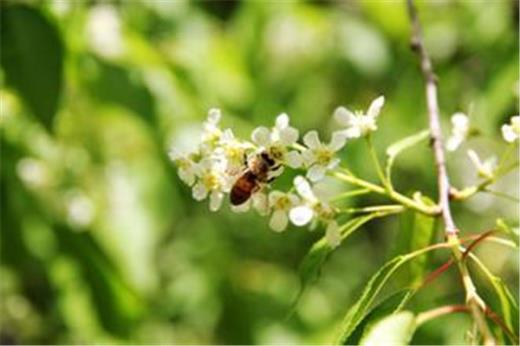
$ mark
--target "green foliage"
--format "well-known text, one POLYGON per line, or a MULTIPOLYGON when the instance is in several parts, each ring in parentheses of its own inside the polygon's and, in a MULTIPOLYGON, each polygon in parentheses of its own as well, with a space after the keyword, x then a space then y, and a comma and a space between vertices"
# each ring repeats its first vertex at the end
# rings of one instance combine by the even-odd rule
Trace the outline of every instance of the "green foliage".
POLYGON ((388 316, 379 321, 368 330, 366 334, 361 340, 360 345, 407 345, 411 340, 415 327, 415 318, 414 314, 408 311, 403 311, 398 313, 388 316))
POLYGON ((52 129, 54 117, 58 107, 62 85, 62 74, 64 49, 59 33, 53 24, 44 16, 34 8, 19 4, 3 3, 1 8, 0 31, 2 35, 1 64, 7 84, 17 90, 33 113, 46 128, 52 129))
MULTIPOLYGON (((432 218, 406 210, 398 220, 381 211, 352 216, 341 226, 342 245, 333 250, 322 236, 321 227, 312 232, 291 226, 282 234, 269 231, 265 218, 230 212, 226 206, 218 213, 210 213, 206 205, 193 200, 191 189, 182 184, 166 155, 171 147, 190 147, 209 107, 220 107, 235 134, 247 139, 255 126, 272 124, 277 114, 286 111, 301 134, 316 128, 324 139, 339 126, 330 117, 337 105, 359 110, 380 94, 387 100, 372 141, 380 158, 386 153, 394 184, 401 191, 422 191, 425 196, 436 196, 436 183, 426 131, 408 135, 426 127, 423 83, 414 54, 408 50, 409 26, 404 7, 398 3, 358 2, 348 6, 338 2, 245 2, 133 1, 118 2, 80 1, 3 1, 0 5, 1 152, 0 179, 0 343, 11 344, 327 344, 340 319, 344 319, 339 342, 351 344, 366 342, 397 318, 403 318, 391 332, 404 345, 410 320, 407 310, 419 313, 463 291, 456 270, 447 272, 433 284, 443 288, 414 291, 434 265, 448 259, 444 252, 437 257, 418 251, 440 238, 432 218), (397 257, 380 266, 391 248, 397 257), (290 305, 299 288, 303 293, 295 306, 290 305), (292 318, 282 319, 293 306, 292 318), (375 273, 367 284, 367 273, 375 273)), ((456 111, 466 111, 481 134, 467 143, 487 155, 504 150, 499 127, 513 114, 518 114, 517 100, 518 34, 510 0, 483 3, 420 3, 425 33, 439 80, 439 98, 445 137, 449 130, 449 116, 456 111)), ((518 259, 509 248, 495 250, 484 240, 476 253, 489 270, 490 286, 478 287, 513 334, 518 335, 518 259)), ((475 196, 474 200, 452 203, 462 238, 483 229, 492 219, 504 219, 496 225, 518 245, 518 206, 495 197, 475 196)), ((359 177, 378 184, 364 146, 351 140, 341 154, 346 166, 359 177)), ((370 205, 389 202, 384 197, 338 184, 331 188, 344 208, 357 212, 370 205)), ((451 185, 462 188, 476 184, 464 148, 447 156, 451 185)), ((454 336, 433 323, 418 329, 414 337, 427 343, 460 343, 466 330, 458 327, 454 336)), ((492 189, 510 193, 517 190, 518 181, 511 175, 492 189)), ((295 171, 276 181, 276 188, 289 189, 295 171)), ((414 200, 431 206, 426 197, 413 195, 414 200)))

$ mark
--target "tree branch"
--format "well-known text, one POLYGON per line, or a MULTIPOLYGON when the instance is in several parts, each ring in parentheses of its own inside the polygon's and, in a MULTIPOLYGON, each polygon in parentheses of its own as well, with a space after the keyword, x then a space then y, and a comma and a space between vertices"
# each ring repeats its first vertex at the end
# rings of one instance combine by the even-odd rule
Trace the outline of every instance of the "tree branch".
POLYGON ((463 254, 460 249, 460 240, 458 236, 458 230, 452 216, 450 206, 450 185, 445 162, 445 155, 442 138, 442 133, 440 125, 440 116, 437 93, 437 79, 434 73, 431 61, 424 45, 421 28, 416 8, 412 0, 407 0, 407 6, 412 27, 411 47, 419 56, 422 73, 425 80, 426 88, 426 95, 431 141, 433 151, 437 170, 438 188, 438 202, 444 223, 446 237, 451 246, 453 256, 457 263, 461 276, 466 295, 466 304, 483 338, 484 344, 489 345, 495 344, 495 341, 486 322, 484 313, 487 309, 486 305, 478 294, 465 262, 463 254))
POLYGON ((422 32, 418 17, 417 12, 412 0, 407 0, 409 14, 412 24, 412 30, 411 47, 420 57, 421 68, 426 84, 426 94, 431 142, 434 154, 437 171, 439 200, 438 203, 441 209, 447 235, 458 232, 452 216, 449 202, 450 190, 450 185, 445 162, 445 155, 443 145, 438 102, 437 97, 437 78, 434 73, 431 61, 424 46, 422 36, 422 32))

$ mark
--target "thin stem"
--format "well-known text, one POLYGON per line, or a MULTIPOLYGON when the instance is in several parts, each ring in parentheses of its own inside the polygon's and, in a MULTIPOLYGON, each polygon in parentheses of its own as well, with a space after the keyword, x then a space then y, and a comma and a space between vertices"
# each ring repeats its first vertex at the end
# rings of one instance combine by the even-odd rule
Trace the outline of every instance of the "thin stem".
POLYGON ((383 212, 400 212, 404 210, 405 208, 401 205, 380 205, 378 206, 371 206, 369 207, 355 208, 339 209, 339 212, 344 213, 362 213, 383 212))
POLYGON ((433 70, 432 64, 423 42, 422 31, 417 12, 413 0, 407 0, 407 7, 412 26, 412 31, 411 46, 417 53, 419 57, 422 73, 425 80, 425 86, 431 141, 437 170, 438 190, 438 203, 444 223, 446 236, 448 241, 452 246, 452 254, 457 262, 466 294, 466 304, 471 311, 474 319, 483 338, 485 344, 494 344, 495 342, 487 324, 483 313, 486 307, 484 303, 477 293, 476 288, 473 282, 465 262, 462 258, 462 253, 460 249, 460 240, 457 234, 458 230, 452 215, 450 205, 450 185, 445 162, 445 156, 442 138, 442 133, 440 125, 440 115, 437 96, 437 80, 433 70))
POLYGON ((419 326, 432 319, 448 314, 458 312, 468 312, 468 307, 464 305, 448 305, 429 310, 418 314, 416 318, 416 325, 419 326))
POLYGON ((369 193, 372 191, 366 188, 360 188, 362 189, 358 189, 350 191, 345 192, 337 195, 330 200, 333 202, 338 201, 343 199, 346 198, 353 197, 369 193))
POLYGON ((372 140, 370 134, 366 136, 366 142, 369 149, 369 151, 377 173, 381 183, 386 187, 388 186, 387 179, 384 173, 380 162, 377 156, 374 145, 372 144, 372 140))
POLYGON ((388 196, 391 199, 401 204, 406 207, 420 212, 427 215, 434 216, 438 214, 439 210, 435 206, 431 207, 417 202, 395 191, 388 191, 383 187, 379 186, 356 177, 350 174, 345 173, 336 171, 329 173, 338 179, 352 184, 361 187, 365 188, 375 193, 388 196))

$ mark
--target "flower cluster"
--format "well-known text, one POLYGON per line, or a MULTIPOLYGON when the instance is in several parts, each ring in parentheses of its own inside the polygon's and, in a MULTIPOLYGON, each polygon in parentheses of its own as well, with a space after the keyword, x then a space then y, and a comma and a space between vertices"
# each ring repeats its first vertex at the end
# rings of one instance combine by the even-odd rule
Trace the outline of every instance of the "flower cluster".
MULTIPOLYGON (((296 226, 323 224, 326 229, 326 238, 332 247, 337 246, 341 240, 340 228, 336 220, 338 209, 316 191, 315 184, 323 180, 329 174, 337 169, 340 162, 338 154, 345 146, 347 141, 366 136, 377 129, 377 119, 384 104, 384 97, 381 96, 372 101, 366 112, 358 111, 353 112, 344 107, 338 107, 334 112, 333 116, 340 126, 332 133, 329 141, 322 141, 317 131, 312 130, 304 134, 299 143, 300 135, 298 130, 290 125, 289 116, 284 113, 279 115, 272 127, 259 126, 252 131, 250 140, 244 140, 236 137, 231 129, 222 129, 220 125, 221 113, 218 109, 210 109, 202 130, 200 141, 194 151, 187 153, 180 153, 174 148, 170 153, 170 157, 177 165, 179 178, 191 187, 193 198, 199 201, 209 199, 209 207, 212 212, 220 209, 226 196, 230 196, 231 210, 235 212, 244 212, 254 208, 262 216, 268 216, 270 228, 278 232, 284 231, 290 222, 296 226), (270 183, 273 179, 282 174, 286 168, 298 171, 289 191, 274 190, 270 183)), ((453 127, 446 144, 449 151, 455 151, 470 135, 470 120, 464 113, 455 113, 451 119, 453 127)), ((468 150, 468 156, 482 178, 493 179, 496 169, 496 159, 492 158, 482 161, 474 150, 468 150)), ((510 123, 502 127, 503 138, 508 142, 518 141, 520 130, 519 116, 513 116, 510 123)))
POLYGON ((290 222, 297 226, 323 224, 326 228, 326 236, 331 246, 337 246, 340 241, 339 227, 335 219, 335 209, 322 197, 316 192, 312 185, 320 181, 331 171, 337 168, 340 162, 337 154, 345 145, 347 140, 364 136, 377 129, 376 120, 384 103, 384 98, 380 97, 372 102, 367 112, 352 112, 343 107, 338 108, 333 115, 341 126, 331 136, 329 141, 322 141, 317 131, 309 131, 302 138, 302 142, 298 142, 300 135, 299 131, 290 125, 289 115, 283 113, 276 118, 274 126, 270 128, 263 126, 253 129, 250 140, 237 139, 230 128, 224 129, 220 128, 221 112, 217 109, 210 109, 197 147, 193 152, 182 153, 173 148, 170 153, 170 157, 178 167, 179 178, 191 187, 193 198, 199 201, 209 199, 209 207, 212 212, 220 209, 226 195, 233 194, 233 187, 240 182, 248 171, 247 200, 239 205, 231 205, 231 210, 241 213, 252 208, 262 215, 269 216, 269 226, 275 231, 280 232, 286 229, 290 222), (281 174, 287 168, 302 171, 294 180, 293 186, 289 192, 272 189, 269 183, 272 179, 281 174), (252 162, 259 159, 263 160, 265 154, 270 162, 268 172, 257 172, 252 162))

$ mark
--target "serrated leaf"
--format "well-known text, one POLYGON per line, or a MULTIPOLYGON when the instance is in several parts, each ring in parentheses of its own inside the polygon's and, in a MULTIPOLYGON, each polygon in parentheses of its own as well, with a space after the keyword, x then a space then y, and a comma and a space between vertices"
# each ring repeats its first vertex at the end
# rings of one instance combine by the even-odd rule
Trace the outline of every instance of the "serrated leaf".
POLYGON ((369 312, 362 320, 352 333, 350 337, 345 341, 346 344, 351 345, 359 344, 361 338, 371 326, 378 322, 379 320, 388 315, 400 311, 406 303, 414 294, 416 290, 410 289, 405 289, 392 294, 384 299, 369 312))
POLYGON ((1 43, 1 66, 4 72, 7 85, 15 89, 31 111, 47 129, 51 130, 55 114, 57 110, 62 83, 63 47, 58 31, 39 11, 26 5, 11 3, 1 7, 0 23, 1 43))
POLYGON ((424 130, 420 132, 410 136, 408 136, 391 145, 387 148, 386 152, 389 157, 393 159, 400 153, 404 150, 409 148, 428 138, 430 133, 429 130, 424 130))
POLYGON ((404 264, 411 260, 416 258, 434 249, 433 248, 422 251, 416 251, 408 254, 395 257, 386 263, 374 274, 365 287, 361 296, 353 307, 347 313, 340 327, 340 329, 335 341, 336 344, 344 344, 352 334, 355 329, 365 317, 375 299, 385 284, 396 270, 404 264))
POLYGON ((405 311, 390 315, 382 319, 369 329, 366 334, 361 340, 360 345, 370 346, 389 345, 407 345, 410 341, 416 327, 415 318, 414 314, 408 311, 405 311))

